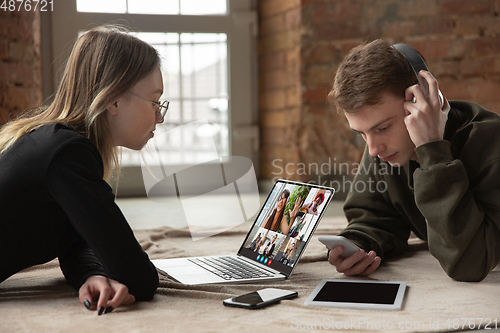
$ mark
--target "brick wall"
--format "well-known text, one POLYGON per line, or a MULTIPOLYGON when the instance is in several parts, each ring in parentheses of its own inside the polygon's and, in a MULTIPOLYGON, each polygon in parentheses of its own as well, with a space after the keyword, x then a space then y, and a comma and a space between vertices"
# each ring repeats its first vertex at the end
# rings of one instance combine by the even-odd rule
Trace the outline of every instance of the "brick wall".
POLYGON ((383 38, 391 43, 404 42, 415 47, 423 54, 432 73, 438 78, 442 92, 449 99, 472 100, 500 114, 500 0, 379 0, 375 1, 357 0, 259 0, 260 28, 259 57, 260 79, 260 115, 262 131, 261 177, 265 179, 280 177, 318 182, 318 177, 336 179, 352 172, 341 166, 358 162, 364 146, 349 130, 345 120, 326 105, 326 95, 330 89, 338 65, 350 49, 366 40, 383 38))
POLYGON ((33 11, 30 12, 22 11, 7 12, 2 10, 0 13, 0 126, 5 123, 8 119, 16 116, 20 113, 29 108, 35 107, 40 105, 42 101, 42 81, 40 45, 40 13, 33 11))
POLYGON ((259 97, 260 121, 263 145, 261 155, 261 173, 268 179, 273 171, 272 160, 289 161, 297 159, 294 155, 299 154, 296 143, 291 144, 296 138, 297 127, 302 117, 301 80, 301 8, 300 1, 293 0, 260 1, 260 25, 259 56, 259 97))

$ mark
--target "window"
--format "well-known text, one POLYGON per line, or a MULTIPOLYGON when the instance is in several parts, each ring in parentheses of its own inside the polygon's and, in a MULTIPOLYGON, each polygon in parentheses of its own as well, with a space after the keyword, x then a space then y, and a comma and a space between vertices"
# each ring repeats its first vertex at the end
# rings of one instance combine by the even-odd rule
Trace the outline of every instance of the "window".
MULTIPOLYGON (((243 156, 251 159, 256 167, 258 154, 257 102, 255 57, 257 29, 257 17, 253 8, 256 3, 252 0, 75 0, 58 2, 49 18, 44 20, 50 28, 42 28, 45 37, 50 33, 50 48, 46 48, 44 56, 52 60, 46 62, 44 71, 52 74, 44 79, 44 85, 52 88, 45 90, 46 98, 56 91, 64 63, 79 32, 85 31, 94 26, 110 22, 128 26, 138 37, 148 42, 158 49, 161 56, 164 81, 164 98, 171 102, 164 124, 157 126, 157 131, 171 129, 183 124, 193 122, 197 125, 177 140, 158 144, 159 148, 172 157, 167 163, 175 164, 192 163, 198 159, 202 160, 208 146, 213 148, 213 144, 208 144, 206 138, 212 137, 219 155, 243 156)), ((120 194, 125 195, 144 194, 139 152, 124 150, 122 176, 120 182, 120 194)))
POLYGON ((77 12, 84 12, 122 13, 137 14, 170 15, 219 15, 227 13, 227 7, 226 0, 108 0, 104 1, 100 0, 77 0, 77 12))
MULTIPOLYGON (((169 164, 198 163, 205 162, 205 155, 210 153, 213 144, 207 140, 213 140, 220 156, 229 156, 228 131, 228 108, 227 71, 227 35, 222 33, 135 33, 135 35, 153 45, 159 52, 162 59, 162 70, 164 82, 164 92, 162 99, 170 100, 170 107, 163 123, 158 125, 158 132, 164 131, 205 118, 208 123, 190 127, 181 133, 185 134, 174 141, 165 142, 166 136, 158 137, 159 151, 168 152, 169 157, 165 162, 169 164)), ((124 166, 131 165, 140 166, 140 154, 127 149, 123 149, 122 160, 124 166)))

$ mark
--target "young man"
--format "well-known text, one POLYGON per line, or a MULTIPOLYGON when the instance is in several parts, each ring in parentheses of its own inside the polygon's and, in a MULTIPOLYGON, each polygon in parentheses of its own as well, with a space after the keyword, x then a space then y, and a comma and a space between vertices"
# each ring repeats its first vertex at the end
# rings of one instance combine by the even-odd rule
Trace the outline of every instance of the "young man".
POLYGON ((429 72, 420 71, 419 76, 429 83, 429 95, 425 96, 412 69, 404 56, 385 41, 378 40, 353 48, 339 67, 329 99, 346 118, 352 130, 362 136, 367 145, 350 193, 346 200, 344 208, 349 225, 340 233, 362 249, 344 260, 340 255, 344 250, 340 245, 328 252, 328 261, 346 275, 369 275, 377 269, 383 259, 396 256, 405 251, 411 231, 428 242, 430 252, 439 262, 449 276, 459 281, 482 281, 500 261, 500 135, 500 117, 471 102, 444 100, 443 109, 438 94, 438 82, 429 72), (368 190, 368 186, 355 186, 358 182, 385 185, 377 187, 378 191, 368 190))

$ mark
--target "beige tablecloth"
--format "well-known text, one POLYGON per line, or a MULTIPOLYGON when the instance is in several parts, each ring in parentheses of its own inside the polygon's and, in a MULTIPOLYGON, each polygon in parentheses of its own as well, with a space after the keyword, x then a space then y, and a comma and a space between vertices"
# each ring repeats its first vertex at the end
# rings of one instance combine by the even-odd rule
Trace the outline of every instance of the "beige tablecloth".
MULTIPOLYGON (((466 283, 454 281, 446 276, 439 264, 429 253, 423 243, 415 239, 410 240, 410 250, 401 258, 389 262, 377 270, 370 278, 378 280, 400 280, 408 283, 402 311, 386 311, 322 308, 306 306, 302 303, 323 278, 341 279, 346 278, 326 262, 324 246, 316 240, 319 235, 334 235, 346 225, 345 218, 324 218, 293 274, 289 280, 271 283, 251 284, 184 286, 164 276, 160 276, 160 286, 153 300, 119 308, 109 314, 98 316, 95 311, 88 311, 79 302, 76 291, 67 285, 60 271, 56 260, 19 273, 0 284, 0 332, 222 332, 285 332, 319 330, 374 332, 419 332, 460 330, 476 327, 481 322, 493 329, 500 318, 500 269, 496 269, 482 283, 466 283), (250 310, 224 307, 221 301, 232 296, 257 290, 266 287, 275 287, 299 291, 299 298, 258 310, 250 310)), ((218 254, 231 254, 237 251, 250 227, 249 222, 238 227, 213 237, 193 242, 188 231, 166 228, 136 231, 137 238, 152 259, 218 254)))

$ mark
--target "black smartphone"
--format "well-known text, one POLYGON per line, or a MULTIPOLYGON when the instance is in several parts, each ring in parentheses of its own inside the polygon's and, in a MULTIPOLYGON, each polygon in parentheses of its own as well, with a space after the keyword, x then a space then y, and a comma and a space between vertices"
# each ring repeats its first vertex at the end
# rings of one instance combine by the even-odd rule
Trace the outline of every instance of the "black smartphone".
POLYGON ((292 291, 273 288, 264 289, 242 295, 224 300, 223 303, 225 306, 240 307, 250 309, 256 309, 261 308, 270 304, 278 302, 283 299, 289 299, 297 297, 298 295, 297 291, 292 291))

